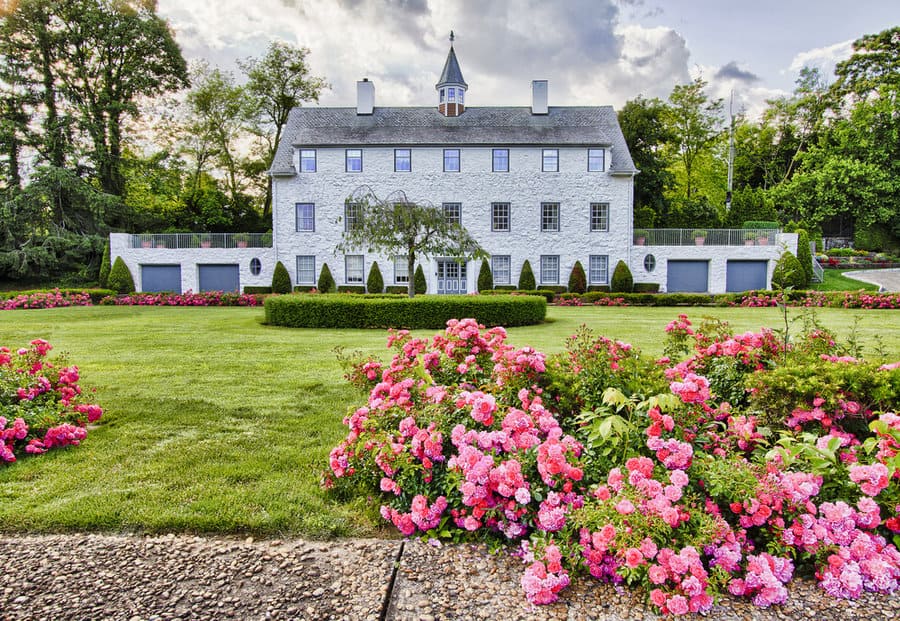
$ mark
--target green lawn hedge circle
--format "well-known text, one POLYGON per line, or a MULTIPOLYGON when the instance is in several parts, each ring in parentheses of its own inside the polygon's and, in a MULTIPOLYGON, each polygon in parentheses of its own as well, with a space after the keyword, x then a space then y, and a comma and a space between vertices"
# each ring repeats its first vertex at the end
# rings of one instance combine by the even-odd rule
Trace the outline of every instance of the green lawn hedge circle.
POLYGON ((529 296, 424 295, 413 298, 385 296, 375 297, 345 294, 300 294, 268 297, 264 302, 266 324, 291 327, 322 328, 386 328, 431 329, 444 327, 449 319, 473 318, 485 326, 520 326, 540 323, 545 319, 547 303, 545 297, 529 296))

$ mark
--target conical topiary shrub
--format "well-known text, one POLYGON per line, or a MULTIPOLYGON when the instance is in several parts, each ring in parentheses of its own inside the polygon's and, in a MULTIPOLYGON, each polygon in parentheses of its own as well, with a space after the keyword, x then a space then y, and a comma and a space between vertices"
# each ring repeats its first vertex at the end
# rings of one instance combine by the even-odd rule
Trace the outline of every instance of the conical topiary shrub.
POLYGON ((611 286, 610 288, 612 292, 631 292, 633 289, 633 277, 630 270, 624 261, 620 260, 616 264, 611 281, 611 286))
POLYGON ((111 267, 110 256, 110 244, 108 240, 105 244, 100 266, 99 275, 99 286, 102 288, 108 288, 108 279, 111 267))
POLYGON ((272 292, 278 294, 284 294, 292 292, 292 285, 290 275, 288 271, 282 262, 278 261, 274 269, 271 284, 272 292))
POLYGON ((773 271, 772 284, 772 289, 785 289, 789 288, 797 289, 801 289, 804 285, 805 274, 802 266, 796 256, 786 250, 779 259, 773 271))
POLYGON ((419 264, 415 270, 414 281, 414 293, 419 295, 427 293, 427 283, 422 266, 419 264))
POLYGON ((477 282, 477 288, 479 292, 484 291, 492 290, 494 286, 492 272, 486 260, 482 260, 477 282))
POLYGON ((135 287, 133 277, 130 271, 120 255, 113 264, 110 270, 107 283, 109 289, 113 290, 120 294, 126 294, 135 292, 135 287))
POLYGON ((812 281, 813 276, 812 255, 810 248, 809 236, 806 230, 802 229, 797 229, 798 239, 798 251, 796 256, 804 272, 804 281, 800 288, 807 288, 812 281))
POLYGON ((324 263, 321 270, 319 278, 317 282, 317 290, 321 293, 333 293, 336 289, 336 284, 327 263, 324 263))
POLYGON ((518 282, 518 289, 523 290, 534 290, 536 286, 534 275, 532 269, 528 260, 525 260, 520 275, 518 282))
POLYGON ((580 261, 576 261, 570 274, 568 285, 568 291, 571 293, 585 293, 587 288, 586 274, 580 261))
POLYGON ((384 290, 384 281, 379 267, 377 262, 373 262, 370 271, 367 281, 367 293, 382 293, 384 290))

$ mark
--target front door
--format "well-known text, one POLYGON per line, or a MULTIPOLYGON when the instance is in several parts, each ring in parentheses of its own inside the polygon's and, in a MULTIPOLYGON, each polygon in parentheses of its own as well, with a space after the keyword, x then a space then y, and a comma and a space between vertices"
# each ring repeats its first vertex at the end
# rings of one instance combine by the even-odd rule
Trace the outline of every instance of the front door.
POLYGON ((453 259, 437 259, 437 294, 465 294, 467 291, 467 278, 466 263, 458 263, 453 259))

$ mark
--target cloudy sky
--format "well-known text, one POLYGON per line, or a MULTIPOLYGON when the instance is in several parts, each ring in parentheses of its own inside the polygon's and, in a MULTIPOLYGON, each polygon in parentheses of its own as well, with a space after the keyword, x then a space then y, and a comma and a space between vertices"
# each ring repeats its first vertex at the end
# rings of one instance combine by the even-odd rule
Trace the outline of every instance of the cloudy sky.
POLYGON ((313 72, 326 78, 331 86, 321 97, 321 105, 355 106, 355 81, 367 76, 376 85, 376 105, 430 105, 436 102, 434 87, 447 54, 449 30, 456 31, 455 47, 468 88, 468 105, 530 105, 530 80, 550 80, 550 105, 621 105, 639 95, 666 98, 674 85, 700 75, 710 83, 710 95, 722 97, 735 92, 735 107, 753 115, 762 109, 765 99, 790 92, 803 65, 818 66, 830 77, 835 63, 849 55, 853 39, 900 24, 900 0, 718 0, 215 0, 158 0, 159 13, 170 22, 187 59, 204 58, 223 69, 235 70, 235 59, 261 55, 272 38, 308 47, 313 72))

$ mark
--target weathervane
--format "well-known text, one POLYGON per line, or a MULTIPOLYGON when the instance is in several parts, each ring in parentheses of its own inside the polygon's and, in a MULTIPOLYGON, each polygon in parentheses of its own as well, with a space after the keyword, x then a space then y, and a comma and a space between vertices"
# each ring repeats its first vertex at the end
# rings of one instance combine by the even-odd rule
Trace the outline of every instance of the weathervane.
POLYGON ((455 38, 454 32, 451 30, 449 39, 452 45, 455 38))

